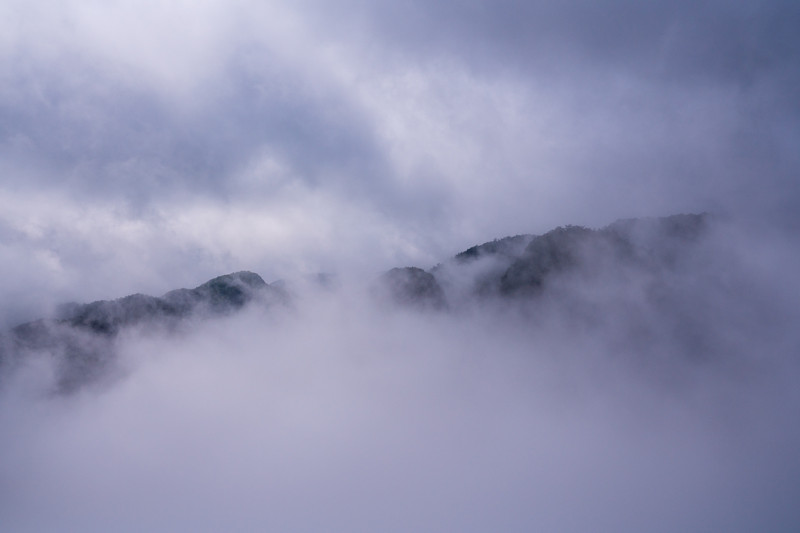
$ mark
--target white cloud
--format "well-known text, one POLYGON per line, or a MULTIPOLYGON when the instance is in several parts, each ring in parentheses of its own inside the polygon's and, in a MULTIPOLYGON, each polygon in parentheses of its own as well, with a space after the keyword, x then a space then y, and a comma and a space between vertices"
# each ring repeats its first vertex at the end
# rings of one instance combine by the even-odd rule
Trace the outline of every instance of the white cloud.
MULTIPOLYGON (((638 355, 648 358, 665 349, 676 381, 665 382, 615 352, 615 340, 626 326, 612 318, 598 330, 540 327, 510 312, 498 317, 488 310, 470 315, 424 314, 378 310, 350 286, 340 293, 306 293, 291 310, 250 310, 230 318, 193 324, 176 334, 130 332, 118 344, 127 374, 111 384, 59 398, 33 399, 7 387, 0 403, 0 422, 9 429, 0 440, 0 463, 9 491, 0 506, 7 521, 19 530, 79 529, 90 530, 212 531, 222 527, 360 531, 426 529, 472 531, 556 528, 566 531, 672 531, 702 524, 742 532, 770 520, 772 529, 789 531, 798 518, 788 484, 786 499, 770 493, 798 472, 795 450, 800 434, 788 428, 798 400, 791 384, 798 368, 777 351, 766 360, 756 353, 761 341, 742 347, 755 373, 733 374, 724 360, 703 364, 687 359, 667 337, 638 355)), ((725 325, 723 319, 708 330, 716 336, 725 325)), ((639 312, 655 312, 645 304, 639 312)))
MULTIPOLYGON (((506 234, 543 232, 561 224, 604 225, 620 217, 706 210, 726 211, 761 220, 750 240, 720 240, 747 256, 745 275, 731 275, 723 261, 680 293, 694 296, 720 352, 784 356, 796 345, 791 323, 796 314, 796 245, 768 229, 775 223, 797 223, 797 69, 793 49, 796 9, 770 2, 747 14, 721 3, 641 5, 620 16, 605 5, 549 6, 519 3, 206 1, 0 2, 0 324, 40 317, 60 301, 114 298, 138 291, 155 295, 236 270, 253 269, 269 281, 326 270, 363 283, 392 265, 430 266, 467 247, 506 234), (718 279, 730 289, 725 297, 701 299, 718 279)), ((769 369, 743 386, 735 361, 723 373, 732 383, 700 373, 685 398, 641 385, 611 347, 621 319, 641 311, 658 326, 645 307, 609 307, 609 332, 571 336, 557 315, 550 332, 481 315, 459 319, 380 314, 346 291, 330 298, 310 296, 287 316, 247 314, 172 338, 133 336, 120 342, 132 373, 112 387, 60 401, 20 399, 13 390, 0 399, 0 452, 0 512, 21 530, 172 530, 268 529, 283 530, 529 530, 532 522, 551 530, 685 530, 710 522, 716 530, 797 529, 794 507, 797 433, 791 421, 797 393, 769 369)), ((668 362, 676 346, 665 328, 654 351, 668 362)), ((39 367, 26 378, 41 385, 48 371, 39 367)), ((786 381, 798 373, 787 363, 786 381)))

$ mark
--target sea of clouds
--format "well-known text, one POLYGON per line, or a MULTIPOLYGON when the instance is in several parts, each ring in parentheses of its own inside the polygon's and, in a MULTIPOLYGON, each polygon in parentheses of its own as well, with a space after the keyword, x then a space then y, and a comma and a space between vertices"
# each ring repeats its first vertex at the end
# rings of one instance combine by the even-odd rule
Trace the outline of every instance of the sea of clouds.
POLYGON ((798 255, 763 256, 779 249, 767 239, 730 241, 731 233, 718 232, 690 261, 661 278, 663 298, 648 298, 644 279, 556 287, 530 306, 507 301, 477 301, 441 311, 396 307, 377 300, 365 284, 343 278, 333 289, 295 283, 291 306, 251 307, 228 317, 186 322, 178 331, 128 330, 116 341, 118 364, 108 377, 65 396, 46 392, 54 376, 45 359, 32 359, 0 393, 0 517, 8 531, 193 531, 246 530, 305 531, 793 531, 800 521, 796 503, 800 490, 798 362, 795 303, 798 285, 788 274, 798 255), (684 337, 690 324, 702 328, 701 337, 684 337))

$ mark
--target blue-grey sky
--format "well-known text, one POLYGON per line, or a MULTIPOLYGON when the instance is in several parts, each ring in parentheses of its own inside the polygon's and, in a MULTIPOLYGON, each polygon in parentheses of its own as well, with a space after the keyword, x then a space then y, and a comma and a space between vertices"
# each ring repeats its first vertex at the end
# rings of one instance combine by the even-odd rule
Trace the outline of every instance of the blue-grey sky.
POLYGON ((222 272, 251 268, 270 280, 298 273, 338 271, 368 274, 401 264, 431 265, 472 244, 508 234, 542 232, 561 224, 603 225, 622 217, 703 211, 731 212, 797 227, 800 157, 800 36, 800 7, 794 2, 680 2, 358 1, 65 1, 59 2, 6 0, 0 6, 0 208, 1 297, 8 303, 5 319, 41 312, 52 300, 106 298, 134 292, 160 293, 176 286, 190 286, 222 272))
POLYGON ((44 315, 57 304, 192 287, 222 273, 253 269, 268 281, 324 271, 340 273, 340 291, 315 291, 297 282, 288 308, 253 306, 234 316, 184 321, 174 330, 128 328, 115 337, 111 376, 68 396, 50 396, 58 353, 21 352, 19 368, 0 387, 0 529, 12 531, 123 531, 563 532, 798 531, 800 488, 799 246, 800 210, 800 2, 691 1, 333 0, 0 0, 0 327, 44 315), (597 276, 558 278, 524 314, 507 300, 472 302, 462 295, 491 261, 439 272, 455 299, 449 312, 425 314, 382 306, 361 290, 383 270, 404 264, 428 267, 476 243, 511 234, 544 232, 561 224, 603 226, 619 218, 703 211, 732 215, 740 220, 714 226, 694 253, 662 270, 598 268, 597 276))

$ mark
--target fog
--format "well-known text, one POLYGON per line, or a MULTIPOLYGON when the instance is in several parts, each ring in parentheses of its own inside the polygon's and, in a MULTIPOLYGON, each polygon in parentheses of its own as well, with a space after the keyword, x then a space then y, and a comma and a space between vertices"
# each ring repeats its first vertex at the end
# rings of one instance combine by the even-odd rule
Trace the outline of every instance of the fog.
POLYGON ((797 531, 800 527, 800 448, 798 371, 800 180, 800 3, 784 1, 587 2, 360 0, 47 1, 3 0, 0 4, 0 333, 78 303, 191 288, 223 274, 250 270, 290 291, 289 304, 251 305, 237 314, 131 326, 99 339, 77 328, 51 338, 72 342, 9 353, 0 337, 0 530, 11 531, 797 531), (702 212, 727 220, 688 253, 647 268, 607 260, 602 246, 580 252, 590 270, 551 277, 537 293, 489 298, 475 294, 487 276, 500 277, 511 261, 499 256, 457 265, 452 256, 476 244, 515 234, 539 235, 569 223, 598 229, 618 219, 702 212), (374 287, 389 268, 412 266, 435 273, 446 298, 441 306, 398 305, 374 287), (95 378, 68 392, 60 388, 62 352, 92 354, 76 367, 95 378), (323 288, 310 281, 320 272, 337 281, 323 288))
POLYGON ((800 523, 800 456, 798 340, 795 269, 800 256, 781 239, 723 226, 659 280, 662 296, 650 299, 644 289, 652 281, 634 272, 591 279, 562 278, 533 300, 469 301, 462 294, 459 305, 438 311, 399 306, 378 299, 367 283, 343 277, 333 289, 294 281, 290 306, 252 306, 224 318, 190 320, 172 332, 149 328, 125 330, 117 339, 118 365, 105 378, 65 396, 48 392, 54 376, 46 358, 31 357, 0 395, 0 514, 8 531, 206 531, 263 529, 285 531, 794 531, 800 523), (702 328, 702 339, 685 334, 687 325, 702 328))
POLYGON ((709 211, 766 219, 797 229, 800 110, 798 106, 798 6, 791 2, 678 1, 665 5, 608 2, 531 3, 514 0, 457 2, 206 0, 202 2, 113 0, 106 2, 5 0, 0 7, 0 290, 3 327, 41 316, 63 301, 106 299, 137 292, 156 294, 241 269, 257 271, 269 281, 302 273, 346 271, 365 276, 402 264, 429 266, 476 243, 515 233, 542 233, 562 224, 604 225, 618 218, 709 211))

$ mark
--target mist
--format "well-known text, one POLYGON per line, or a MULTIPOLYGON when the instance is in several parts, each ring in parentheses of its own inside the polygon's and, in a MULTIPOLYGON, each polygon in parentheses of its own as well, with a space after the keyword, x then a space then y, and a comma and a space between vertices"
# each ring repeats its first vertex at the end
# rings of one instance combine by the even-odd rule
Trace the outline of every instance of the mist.
POLYGON ((800 3, 782 1, 602 2, 273 0, 41 2, 0 1, 0 530, 25 531, 798 531, 800 484, 799 380, 800 147, 800 3), (275 297, 229 312, 190 314, 197 288, 218 276, 244 272, 275 297), (710 213, 715 222, 704 237, 689 244, 646 235, 620 238, 629 219, 681 213, 710 213), (118 312, 115 300, 130 295, 145 319, 104 332, 53 318, 101 299, 118 312), (532 262, 527 245, 555 231, 542 246, 552 264, 532 262), (510 246, 501 253, 457 255, 485 242, 510 246), (11 342, 19 326, 42 343, 11 342), (183 287, 175 301, 160 297, 183 287))
POLYGON ((529 531, 536 528, 564 531, 793 531, 800 520, 795 503, 800 492, 798 360, 797 308, 796 251, 729 225, 721 225, 660 279, 661 296, 652 299, 643 288, 653 281, 635 272, 556 280, 538 297, 515 302, 456 299, 460 305, 438 310, 398 305, 377 297, 367 284, 344 278, 331 288, 295 281, 289 306, 250 306, 230 316, 189 320, 176 330, 147 327, 127 329, 114 342, 118 357, 114 372, 68 395, 48 393, 55 375, 46 358, 31 358, 4 388, 0 400, 0 515, 10 531, 206 531, 256 529, 291 531, 529 531))
POLYGON ((728 213, 797 230, 799 143, 797 7, 790 2, 675 2, 667 6, 576 2, 561 6, 505 0, 501 2, 269 2, 207 0, 201 4, 67 1, 48 6, 8 0, 2 6, 0 121, 0 296, 4 304, 0 318, 5 327, 47 314, 60 302, 106 299, 137 292, 156 294, 246 268, 274 280, 295 275, 344 271, 365 277, 399 265, 430 266, 473 244, 516 233, 542 233, 564 223, 598 227, 619 218, 705 211, 728 213))

